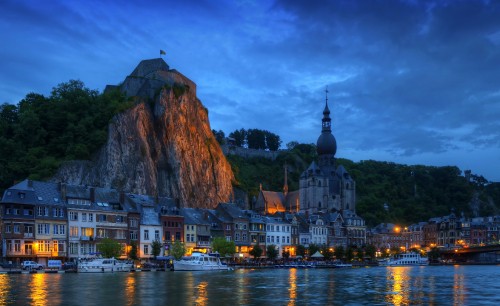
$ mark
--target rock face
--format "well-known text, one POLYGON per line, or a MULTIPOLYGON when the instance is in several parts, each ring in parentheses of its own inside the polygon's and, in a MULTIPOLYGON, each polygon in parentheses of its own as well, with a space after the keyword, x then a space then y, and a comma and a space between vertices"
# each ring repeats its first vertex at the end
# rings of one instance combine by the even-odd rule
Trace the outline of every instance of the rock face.
MULTIPOLYGON (((212 133, 208 118, 208 111, 196 97, 196 84, 175 70, 170 69, 162 59, 143 60, 118 88, 129 97, 135 97, 138 102, 135 107, 115 117, 109 127, 108 140, 94 161, 75 161, 64 164, 52 180, 75 184, 82 184, 115 188, 126 192, 173 197, 182 207, 213 208, 220 202, 228 202, 233 194, 232 184, 234 177, 231 168, 212 133)), ((108 86, 106 90, 113 88, 108 86)))

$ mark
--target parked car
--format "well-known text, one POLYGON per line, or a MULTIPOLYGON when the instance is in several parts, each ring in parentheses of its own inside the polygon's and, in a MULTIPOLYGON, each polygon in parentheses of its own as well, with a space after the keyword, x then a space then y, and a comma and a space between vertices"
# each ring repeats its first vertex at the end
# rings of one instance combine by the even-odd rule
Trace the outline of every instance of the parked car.
POLYGON ((40 270, 44 269, 44 267, 43 265, 33 261, 23 261, 21 265, 22 269, 25 270, 29 270, 31 269, 35 270, 40 270))
POLYGON ((62 265, 62 269, 65 270, 69 271, 76 270, 77 268, 77 266, 75 262, 66 262, 62 265))
POLYGON ((8 262, 2 262, 0 265, 2 268, 6 269, 10 269, 14 267, 13 263, 10 261, 6 261, 8 262))

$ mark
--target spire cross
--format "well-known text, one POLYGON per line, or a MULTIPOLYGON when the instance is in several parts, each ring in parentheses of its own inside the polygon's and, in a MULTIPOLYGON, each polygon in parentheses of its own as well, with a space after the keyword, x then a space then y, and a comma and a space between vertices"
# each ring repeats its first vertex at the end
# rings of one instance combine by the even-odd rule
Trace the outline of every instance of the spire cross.
POLYGON ((325 88, 326 102, 328 102, 328 87, 325 88))

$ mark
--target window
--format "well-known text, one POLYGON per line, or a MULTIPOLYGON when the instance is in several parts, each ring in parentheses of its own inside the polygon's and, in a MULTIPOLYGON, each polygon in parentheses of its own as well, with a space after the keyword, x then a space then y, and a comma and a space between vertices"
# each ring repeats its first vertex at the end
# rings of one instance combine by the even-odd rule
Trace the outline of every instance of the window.
POLYGON ((103 214, 98 214, 97 217, 97 221, 100 222, 107 222, 107 215, 103 214))
POLYGON ((14 228, 13 226, 14 230, 14 233, 20 233, 20 224, 14 224, 14 228))
POLYGON ((82 213, 82 221, 85 222, 87 221, 87 213, 82 213))
POLYGON ((54 224, 53 227, 53 231, 54 235, 63 235, 67 234, 65 232, 65 225, 61 224, 54 224))
POLYGON ((97 230, 97 237, 102 238, 108 238, 108 234, 106 230, 107 229, 101 229, 103 228, 97 230))
POLYGON ((232 236, 226 236, 226 241, 230 242, 232 240, 231 237, 232 236))
POLYGON ((8 215, 12 214, 12 208, 6 208, 6 214, 10 214, 8 215))
POLYGON ((72 255, 78 255, 78 243, 70 243, 69 246, 69 253, 72 255))
POLYGON ((33 210, 29 209, 24 209, 23 212, 24 215, 27 216, 33 216, 33 210))
POLYGON ((247 235, 248 234, 244 233, 242 235, 242 241, 245 242, 247 241, 247 235))
POLYGON ((229 224, 226 225, 226 230, 229 230, 227 231, 231 230, 231 228, 229 224))
POLYGON ((282 236, 282 242, 284 245, 285 241, 285 236, 282 236))
POLYGON ((78 212, 76 212, 70 211, 69 214, 69 220, 72 221, 78 221, 78 212))
POLYGON ((78 235, 78 227, 71 226, 70 229, 70 236, 73 237, 78 237, 79 233, 78 235))
POLYGON ((144 230, 144 240, 149 240, 149 230, 144 230))
POLYGON ((155 240, 160 240, 160 237, 159 230, 155 230, 155 240))
POLYGON ((21 210, 19 208, 15 208, 14 211, 14 215, 20 215, 21 214, 21 210))
POLYGON ((56 217, 64 217, 64 212, 62 208, 53 208, 53 216, 56 217))
POLYGON ((136 240, 138 239, 138 235, 137 231, 130 231, 130 239, 132 240, 136 240))
POLYGON ((93 221, 94 217, 93 219, 94 214, 93 213, 89 213, 88 216, 88 222, 93 222, 93 221))
POLYGON ((144 245, 143 248, 144 253, 145 255, 149 254, 149 246, 148 245, 144 245))
POLYGON ((50 224, 37 224, 37 234, 42 235, 49 235, 50 233, 50 224))
POLYGON ((125 230, 117 230, 116 234, 116 238, 119 239, 126 239, 126 234, 125 230))
POLYGON ((14 240, 14 252, 20 252, 21 250, 21 241, 19 240, 14 240))
POLYGON ((175 236, 175 240, 178 241, 182 240, 181 239, 181 233, 180 232, 176 232, 175 236))
POLYGON ((241 234, 237 233, 235 235, 235 241, 240 241, 240 235, 241 234))
POLYGON ((138 220, 136 219, 131 219, 129 220, 130 226, 131 227, 137 227, 138 225, 138 220))
POLYGON ((165 238, 164 236, 165 240, 169 241, 171 239, 170 232, 168 231, 165 232, 165 238))
POLYGON ((124 217, 122 216, 116 216, 116 223, 123 223, 124 221, 124 217))

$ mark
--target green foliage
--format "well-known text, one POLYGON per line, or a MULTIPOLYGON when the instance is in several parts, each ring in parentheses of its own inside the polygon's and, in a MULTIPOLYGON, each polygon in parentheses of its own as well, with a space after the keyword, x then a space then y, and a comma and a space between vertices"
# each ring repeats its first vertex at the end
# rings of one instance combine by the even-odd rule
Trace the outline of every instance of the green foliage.
POLYGON ((377 248, 373 245, 367 245, 364 249, 365 255, 370 258, 373 259, 375 258, 377 248))
POLYGON ((310 244, 308 250, 309 257, 310 257, 316 253, 318 251, 320 251, 320 246, 319 246, 315 244, 310 244))
POLYGON ((34 93, 30 93, 16 105, 4 104, 0 106, 0 165, 0 191, 27 177, 41 180, 51 177, 62 162, 69 160, 80 159, 87 160, 107 141, 107 128, 112 117, 132 106, 118 90, 105 94, 100 94, 96 91, 86 88, 82 82, 77 80, 71 80, 66 83, 62 83, 54 87, 49 97, 34 93))
POLYGON ((297 253, 296 251, 297 256, 305 257, 306 253, 306 249, 304 245, 298 245, 297 248, 297 253))
POLYGON ((345 251, 343 247, 344 246, 337 246, 334 250, 334 256, 337 257, 335 258, 340 260, 343 259, 345 256, 345 251))
POLYGON ((104 238, 98 243, 97 248, 103 258, 117 258, 121 255, 122 251, 122 245, 117 241, 113 239, 109 238, 104 238))
POLYGON ((223 237, 217 237, 213 239, 212 244, 212 251, 217 252, 219 253, 221 257, 231 257, 236 253, 236 249, 234 241, 228 241, 223 237))
POLYGON ((171 250, 171 254, 176 260, 180 260, 184 255, 186 251, 183 243, 179 241, 175 241, 172 245, 171 250))
POLYGON ((132 241, 130 244, 131 248, 130 247, 130 251, 127 257, 133 260, 138 260, 138 248, 137 243, 136 241, 132 241))
POLYGON ((233 138, 236 146, 242 147, 246 145, 250 149, 255 149, 275 151, 279 150, 282 142, 279 135, 277 135, 266 130, 254 129, 239 129, 241 130, 236 130, 230 133, 229 137, 233 138))
POLYGON ((256 259, 262 256, 263 250, 260 246, 261 245, 257 244, 249 252, 250 255, 254 257, 254 259, 256 259))
POLYGON ((217 131, 213 129, 212 132, 218 143, 221 145, 225 144, 225 133, 221 130, 217 131))
POLYGON ((324 257, 325 260, 330 260, 334 255, 333 251, 331 250, 330 249, 328 246, 325 245, 321 247, 321 253, 324 257))
POLYGON ((267 257, 268 259, 272 260, 276 259, 278 255, 278 251, 275 245, 269 245, 266 247, 266 251, 267 257))
POLYGON ((152 253, 155 259, 156 259, 157 256, 159 256, 163 245, 162 244, 159 240, 154 240, 151 245, 152 249, 152 253))

